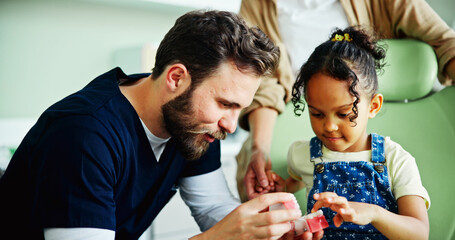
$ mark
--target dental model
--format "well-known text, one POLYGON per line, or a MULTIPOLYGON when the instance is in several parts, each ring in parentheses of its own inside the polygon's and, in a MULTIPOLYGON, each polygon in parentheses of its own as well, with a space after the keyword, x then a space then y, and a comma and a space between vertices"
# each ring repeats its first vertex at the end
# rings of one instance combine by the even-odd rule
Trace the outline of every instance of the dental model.
POLYGON ((313 233, 321 230, 328 227, 329 226, 321 209, 315 212, 305 215, 298 219, 292 222, 290 222, 294 224, 294 229, 296 237, 297 236, 303 234, 303 232, 309 231, 313 233))
MULTIPOLYGON (((323 214, 322 210, 318 210, 318 211, 305 215, 295 221, 291 221, 296 237, 302 234, 307 231, 309 231, 313 233, 321 230, 329 226, 323 214)), ((294 200, 282 203, 274 204, 269 207, 269 211, 285 209, 300 209, 299 205, 295 199, 294 200)))

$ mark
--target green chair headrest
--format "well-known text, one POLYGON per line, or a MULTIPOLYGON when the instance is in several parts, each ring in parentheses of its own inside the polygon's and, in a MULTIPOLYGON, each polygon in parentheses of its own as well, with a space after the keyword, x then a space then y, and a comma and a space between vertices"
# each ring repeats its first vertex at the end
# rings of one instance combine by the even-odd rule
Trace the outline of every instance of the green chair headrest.
POLYGON ((378 92, 384 94, 384 101, 401 101, 417 99, 425 96, 430 93, 436 80, 438 67, 435 53, 431 46, 421 41, 410 39, 387 39, 379 42, 379 44, 385 46, 387 50, 385 61, 384 73, 378 73, 379 88, 378 92))

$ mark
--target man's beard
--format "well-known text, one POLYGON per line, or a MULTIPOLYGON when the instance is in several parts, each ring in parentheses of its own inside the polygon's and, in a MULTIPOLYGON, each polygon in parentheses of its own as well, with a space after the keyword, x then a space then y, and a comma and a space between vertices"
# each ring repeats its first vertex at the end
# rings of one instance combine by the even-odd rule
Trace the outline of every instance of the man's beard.
POLYGON ((208 134, 217 139, 225 139, 227 134, 226 132, 221 130, 219 131, 212 132, 208 129, 201 128, 194 118, 194 110, 190 100, 194 89, 190 88, 180 95, 162 106, 163 119, 166 130, 179 141, 179 148, 184 157, 188 160, 196 160, 203 156, 207 151, 209 147, 209 143, 205 138, 204 134, 208 134))

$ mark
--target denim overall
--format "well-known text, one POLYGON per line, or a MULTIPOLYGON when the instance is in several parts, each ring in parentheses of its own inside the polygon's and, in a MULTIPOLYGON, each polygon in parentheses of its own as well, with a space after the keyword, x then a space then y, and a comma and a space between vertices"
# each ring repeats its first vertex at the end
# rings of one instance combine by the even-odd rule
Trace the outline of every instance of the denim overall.
MULTIPOLYGON (((348 201, 363 202, 378 205, 394 213, 398 212, 396 200, 392 194, 388 178, 387 169, 385 165, 384 144, 384 137, 373 133, 371 136, 371 147, 372 151, 371 162, 364 161, 352 162, 324 162, 322 154, 322 142, 316 137, 312 138, 310 142, 311 161, 316 165, 313 174, 314 183, 313 187, 309 193, 307 211, 311 210, 316 201, 313 198, 313 194, 324 192, 335 192, 337 195, 345 197, 348 201), (319 163, 314 162, 319 159, 319 163)), ((324 239, 386 239, 383 235, 370 224, 366 225, 359 225, 348 222, 345 222, 338 228, 334 226, 333 218, 337 213, 328 208, 322 208, 324 214, 329 224, 328 228, 324 229, 324 239)))

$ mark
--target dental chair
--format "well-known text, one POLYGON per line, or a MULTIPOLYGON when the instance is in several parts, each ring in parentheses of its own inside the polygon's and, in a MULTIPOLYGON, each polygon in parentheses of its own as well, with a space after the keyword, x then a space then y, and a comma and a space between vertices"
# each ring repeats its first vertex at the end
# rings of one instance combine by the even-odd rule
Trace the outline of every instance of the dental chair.
MULTIPOLYGON (((423 183, 430 196, 431 206, 428 211, 430 224, 430 239, 439 240, 455 240, 455 185, 455 86, 446 87, 439 91, 433 91, 438 68, 435 54, 432 48, 425 43, 416 40, 406 39, 396 39, 392 40, 383 40, 380 44, 385 44, 387 49, 386 64, 383 75, 379 74, 379 93, 384 94, 384 103, 382 109, 377 116, 369 121, 367 132, 375 132, 385 136, 389 136, 415 157, 423 183)), ((287 151, 292 142, 302 139, 311 139, 314 135, 310 123, 307 108, 300 117, 295 116, 292 103, 289 103, 283 113, 279 115, 275 126, 271 150, 271 156, 273 169, 284 178, 288 178, 287 167, 287 151)), ((306 206, 306 190, 301 190, 295 194, 301 207, 306 206)))

